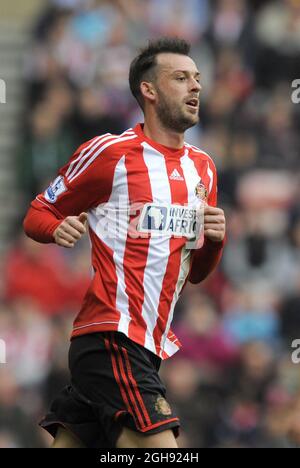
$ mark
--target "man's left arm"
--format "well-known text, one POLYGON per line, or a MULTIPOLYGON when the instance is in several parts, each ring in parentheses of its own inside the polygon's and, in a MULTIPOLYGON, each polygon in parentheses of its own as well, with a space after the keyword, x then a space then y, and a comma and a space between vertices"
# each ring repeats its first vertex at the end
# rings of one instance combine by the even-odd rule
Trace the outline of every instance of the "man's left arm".
POLYGON ((192 259, 189 277, 189 281, 194 284, 200 283, 202 281, 216 268, 220 261, 225 243, 226 225, 225 215, 222 209, 217 207, 217 175, 215 166, 212 165, 211 170, 213 177, 213 182, 211 191, 208 199, 208 203, 204 209, 204 243, 202 248, 194 251, 192 254, 192 259))

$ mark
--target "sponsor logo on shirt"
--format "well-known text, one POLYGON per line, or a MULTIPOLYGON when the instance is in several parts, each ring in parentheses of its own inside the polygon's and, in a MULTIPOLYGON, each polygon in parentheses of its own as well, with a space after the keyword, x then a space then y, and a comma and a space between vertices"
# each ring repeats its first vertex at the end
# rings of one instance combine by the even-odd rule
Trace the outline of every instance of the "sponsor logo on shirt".
POLYGON ((57 200, 58 196, 65 192, 67 189, 65 185, 63 176, 59 176, 51 183, 47 190, 46 190, 44 195, 47 201, 51 203, 55 203, 57 200))
POLYGON ((182 237, 193 238, 196 236, 197 220, 197 214, 196 209, 188 206, 174 205, 148 203, 144 205, 138 224, 138 231, 159 235, 172 235, 182 237))

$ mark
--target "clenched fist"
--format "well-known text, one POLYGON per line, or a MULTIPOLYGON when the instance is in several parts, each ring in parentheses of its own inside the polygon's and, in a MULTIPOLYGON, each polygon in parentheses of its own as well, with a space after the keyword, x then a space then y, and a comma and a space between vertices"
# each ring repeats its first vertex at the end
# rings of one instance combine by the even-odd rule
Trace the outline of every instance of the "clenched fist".
POLYGON ((83 212, 78 216, 69 216, 63 220, 61 224, 57 227, 53 234, 53 236, 57 245, 68 248, 73 248, 78 241, 86 232, 87 218, 88 214, 83 212))
POLYGON ((224 212, 222 209, 214 207, 209 206, 205 206, 204 211, 204 233, 205 237, 212 241, 217 242, 221 242, 224 240, 226 231, 226 224, 224 212))

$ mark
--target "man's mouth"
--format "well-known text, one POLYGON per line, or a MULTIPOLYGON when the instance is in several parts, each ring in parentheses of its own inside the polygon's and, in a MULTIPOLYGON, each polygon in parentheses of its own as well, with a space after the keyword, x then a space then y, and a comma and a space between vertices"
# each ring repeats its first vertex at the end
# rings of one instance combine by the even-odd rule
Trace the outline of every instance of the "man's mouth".
POLYGON ((191 108, 196 109, 198 108, 199 100, 197 98, 193 98, 191 99, 186 102, 187 106, 191 108))

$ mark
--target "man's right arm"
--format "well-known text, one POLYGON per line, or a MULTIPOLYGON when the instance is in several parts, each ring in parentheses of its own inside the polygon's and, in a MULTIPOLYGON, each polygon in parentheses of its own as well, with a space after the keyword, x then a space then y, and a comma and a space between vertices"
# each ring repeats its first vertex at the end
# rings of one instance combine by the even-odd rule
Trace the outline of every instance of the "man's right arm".
POLYGON ((63 220, 57 218, 51 211, 46 210, 39 210, 31 206, 25 218, 23 225, 25 233, 34 240, 41 243, 49 243, 54 242, 62 247, 71 248, 77 243, 86 232, 87 214, 83 212, 78 216, 69 216, 63 220))
POLYGON ((61 224, 62 220, 56 218, 51 211, 47 210, 48 209, 40 210, 31 206, 29 209, 23 222, 23 227, 25 232, 27 236, 38 242, 43 243, 48 243, 55 242, 53 234, 57 227, 61 224))

